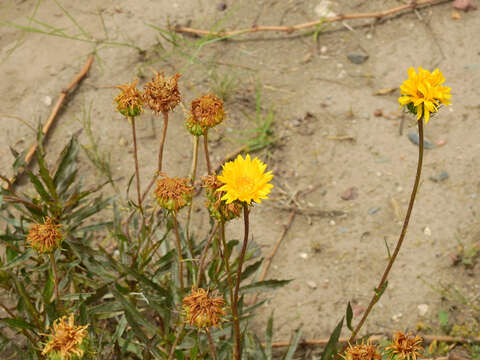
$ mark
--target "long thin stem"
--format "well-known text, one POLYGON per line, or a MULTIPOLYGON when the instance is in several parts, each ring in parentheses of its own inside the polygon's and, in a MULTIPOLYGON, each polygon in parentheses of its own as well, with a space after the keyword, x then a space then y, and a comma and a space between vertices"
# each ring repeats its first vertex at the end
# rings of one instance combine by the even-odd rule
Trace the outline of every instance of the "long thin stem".
POLYGON ((389 261, 381 279, 371 300, 362 318, 352 333, 348 343, 352 344, 375 304, 379 299, 380 294, 386 283, 391 269, 396 259, 404 240, 408 226, 416 195, 420 181, 423 159, 424 146, 423 123, 423 116, 418 120, 419 138, 419 149, 418 162, 415 180, 410 199, 407 211, 400 235, 393 253, 389 261))
MULTIPOLYGON (((194 136, 194 145, 193 152, 192 167, 190 176, 192 185, 194 186, 195 184, 196 174, 197 170, 198 158, 199 138, 198 136, 194 136)), ((187 239, 190 244, 190 236, 189 229, 193 204, 193 198, 189 206, 188 210, 186 226, 186 233, 187 239)), ((193 248, 192 244, 190 246, 193 248)))
POLYGON ((217 229, 218 225, 216 224, 213 229, 211 234, 206 243, 202 252, 200 260, 198 269, 196 282, 196 286, 199 287, 202 279, 203 271, 204 266, 207 252, 210 247, 210 245, 217 231, 217 229))
POLYGON ((242 267, 244 260, 248 243, 249 229, 249 213, 248 204, 244 203, 243 205, 244 209, 244 239, 242 248, 241 253, 238 260, 236 281, 234 295, 232 305, 233 320, 234 324, 235 346, 233 355, 235 360, 240 360, 242 352, 241 336, 240 327, 240 321, 238 311, 238 304, 239 290, 241 279, 242 267))
POLYGON ((215 345, 211 336, 210 330, 207 327, 206 332, 206 333, 208 340, 210 348, 210 352, 213 360, 217 360, 217 357, 215 345))
POLYGON ((166 138, 167 129, 168 125, 168 112, 162 112, 164 123, 162 134, 162 138, 160 144, 158 159, 158 172, 162 172, 162 167, 164 146, 166 138))
POLYGON ((135 171, 136 175, 136 183, 138 199, 138 205, 140 209, 140 210, 143 214, 142 203, 142 199, 140 187, 140 179, 138 162, 137 149, 137 141, 136 134, 135 121, 135 117, 130 117, 132 118, 128 118, 131 120, 132 130, 133 141, 134 151, 135 171))
POLYGON ((206 158, 206 162, 207 166, 208 174, 210 174, 212 173, 212 169, 210 159, 208 147, 208 130, 206 130, 203 136, 204 140, 204 149, 206 158))
POLYGON ((178 329, 177 335, 172 345, 168 359, 168 360, 172 360, 175 353, 176 347, 179 341, 185 327, 185 323, 183 323, 179 330, 178 329))
POLYGON ((229 287, 230 297, 230 302, 232 305, 234 296, 233 293, 233 284, 231 276, 231 272, 229 262, 229 255, 228 248, 226 243, 225 230, 225 222, 221 220, 220 225, 220 229, 221 241, 224 249, 223 253, 223 257, 227 275, 227 282, 229 287))
POLYGON ((56 266, 55 257, 53 252, 52 251, 49 255, 51 264, 52 265, 52 269, 54 276, 54 287, 55 297, 57 301, 57 305, 58 304, 60 303, 59 288, 59 280, 56 266))
POLYGON ((174 226, 176 241, 176 245, 178 254, 179 270, 179 283, 181 291, 183 292, 183 260, 181 242, 180 236, 178 228, 178 223, 177 219, 176 212, 173 212, 173 218, 174 226))

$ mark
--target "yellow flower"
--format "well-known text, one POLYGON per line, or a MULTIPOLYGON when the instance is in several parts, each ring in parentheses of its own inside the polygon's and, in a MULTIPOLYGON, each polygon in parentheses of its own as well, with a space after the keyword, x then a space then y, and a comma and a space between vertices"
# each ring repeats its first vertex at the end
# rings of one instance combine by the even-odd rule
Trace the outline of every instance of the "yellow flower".
POLYGON ((273 177, 270 171, 265 173, 267 165, 257 158, 251 159, 248 154, 245 159, 240 155, 235 159, 223 165, 223 169, 222 174, 217 177, 224 185, 216 191, 225 191, 225 195, 221 198, 228 204, 232 203, 233 201, 238 200, 250 204, 252 200, 260 204, 261 199, 266 199, 273 185, 269 183, 273 177))
POLYGON ((74 355, 81 359, 84 354, 84 350, 81 346, 87 334, 88 325, 82 326, 75 326, 73 313, 68 317, 64 316, 54 321, 53 326, 53 333, 47 336, 51 337, 42 351, 42 355, 48 355, 53 358, 58 358, 58 354, 60 355, 60 359, 65 360, 69 359, 74 355))
POLYGON ((46 217, 47 218, 44 224, 35 224, 31 227, 27 236, 27 241, 31 247, 39 253, 49 253, 57 249, 63 240, 65 236, 61 230, 62 225, 56 224, 54 219, 46 217))
POLYGON ((192 287, 191 295, 186 296, 183 300, 183 307, 185 312, 186 320, 190 325, 200 328, 218 327, 225 313, 224 308, 225 303, 222 297, 211 297, 210 292, 200 288, 196 289, 192 287))
POLYGON ((451 88, 442 85, 445 80, 441 72, 437 68, 432 72, 419 67, 417 73, 413 67, 408 70, 409 78, 400 86, 401 96, 398 100, 401 106, 406 106, 409 111, 417 115, 417 121, 424 115, 425 123, 429 122, 430 114, 438 111, 438 106, 442 104, 446 105, 451 104, 449 100, 451 96, 450 92, 451 88))
POLYGON ((403 360, 415 360, 421 357, 423 350, 421 344, 423 340, 419 335, 415 336, 409 333, 405 335, 404 333, 398 332, 395 336, 394 340, 391 346, 386 347, 385 349, 390 356, 390 359, 403 360))

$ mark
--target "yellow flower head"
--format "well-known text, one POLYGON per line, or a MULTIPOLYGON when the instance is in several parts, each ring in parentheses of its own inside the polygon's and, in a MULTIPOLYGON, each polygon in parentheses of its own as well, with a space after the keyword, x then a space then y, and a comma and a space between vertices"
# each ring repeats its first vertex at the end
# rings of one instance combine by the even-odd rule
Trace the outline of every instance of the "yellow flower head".
POLYGON ((133 117, 137 116, 143 112, 143 102, 141 94, 136 87, 137 79, 131 84, 124 84, 115 87, 121 90, 121 93, 114 100, 117 104, 117 110, 123 115, 127 117, 133 117))
POLYGON ((156 73, 152 81, 145 85, 144 90, 143 98, 146 104, 157 114, 161 112, 168 112, 174 109, 180 101, 180 93, 178 89, 178 78, 182 75, 177 74, 169 78, 165 78, 163 73, 156 73))
POLYGON ((183 308, 185 312, 186 320, 190 325, 200 328, 218 327, 225 313, 224 308, 225 303, 222 297, 211 297, 209 291, 201 288, 196 289, 192 287, 191 295, 186 296, 183 300, 183 308))
POLYGON ((409 78, 400 86, 401 96, 398 100, 401 106, 406 106, 409 112, 417 115, 417 121, 424 115, 425 123, 429 122, 430 114, 437 112, 440 104, 449 105, 451 96, 450 92, 451 88, 442 85, 445 80, 441 72, 437 68, 432 72, 419 67, 417 73, 413 67, 408 70, 409 78))
POLYGON ((260 204, 261 199, 267 199, 273 185, 269 183, 273 177, 272 171, 265 172, 267 165, 257 158, 251 159, 249 154, 245 159, 240 155, 236 159, 223 165, 223 169, 222 174, 217 177, 224 185, 216 191, 225 191, 225 195, 221 198, 229 204, 236 200, 250 204, 252 200, 260 204))
POLYGON ((47 218, 44 224, 35 224, 31 227, 27 236, 27 241, 31 247, 39 253, 48 253, 52 252, 58 248, 64 238, 64 234, 61 230, 62 224, 56 224, 54 219, 50 218, 47 218))
POLYGON ((368 344, 357 344, 354 346, 349 346, 345 352, 344 359, 347 360, 381 360, 382 358, 378 351, 377 347, 375 345, 366 343, 368 344))
POLYGON ((390 359, 403 360, 416 360, 417 358, 421 358, 423 350, 421 344, 423 340, 419 335, 415 336, 409 333, 405 334, 399 331, 395 336, 394 340, 391 346, 386 347, 385 349, 390 356, 390 359))
POLYGON ((87 335, 87 331, 88 325, 82 326, 75 326, 73 313, 69 317, 64 316, 54 321, 52 334, 43 334, 49 336, 49 340, 42 351, 42 355, 47 355, 52 359, 56 359, 67 360, 73 358, 82 358, 84 354, 84 340, 87 335))
POLYGON ((163 177, 157 181, 157 187, 155 191, 155 196, 159 205, 163 208, 172 211, 177 211, 186 205, 191 201, 194 189, 189 183, 189 180, 182 178, 170 178, 164 174, 163 177))
POLYGON ((202 178, 202 186, 206 188, 206 196, 207 198, 206 205, 211 217, 219 221, 225 222, 233 219, 240 216, 242 208, 241 202, 237 201, 227 204, 222 199, 224 192, 217 192, 218 189, 223 186, 223 182, 219 181, 217 175, 209 175, 202 178))
POLYGON ((186 126, 188 130, 192 135, 199 136, 204 134, 209 129, 219 124, 224 120, 225 116, 223 105, 223 101, 213 94, 208 94, 192 101, 191 106, 191 110, 189 118, 187 119, 186 126))

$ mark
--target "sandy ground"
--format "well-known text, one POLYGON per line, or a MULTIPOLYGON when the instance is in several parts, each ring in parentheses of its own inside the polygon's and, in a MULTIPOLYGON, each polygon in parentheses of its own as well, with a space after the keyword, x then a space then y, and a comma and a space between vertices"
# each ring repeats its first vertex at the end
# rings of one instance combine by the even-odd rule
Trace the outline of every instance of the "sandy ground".
MULTIPOLYGON (((139 77, 141 85, 150 78, 152 68, 170 73, 182 72, 181 85, 185 103, 215 87, 212 77, 234 77, 238 83, 226 104, 229 119, 213 135, 212 158, 215 162, 240 145, 235 140, 247 136, 238 131, 254 126, 245 114, 255 116, 255 87, 260 84, 263 111, 275 110, 276 147, 260 153, 274 171, 277 190, 273 196, 252 211, 252 237, 268 255, 290 213, 279 209, 287 197, 278 188, 291 194, 314 187, 313 191, 299 199, 301 206, 346 212, 344 217, 297 216, 275 258, 268 277, 295 280, 285 288, 268 295, 269 300, 253 323, 262 332, 268 315, 275 309, 276 339, 286 339, 294 329, 302 326, 306 337, 326 337, 343 314, 348 300, 358 314, 365 308, 387 262, 385 242, 393 248, 399 233, 416 167, 417 148, 406 136, 416 128, 407 115, 403 135, 398 135, 401 116, 397 101, 398 91, 382 96, 372 95, 380 89, 399 87, 409 66, 441 69, 453 91, 452 106, 442 110, 426 127, 426 137, 434 144, 444 144, 426 151, 422 182, 406 241, 391 276, 389 287, 363 330, 370 332, 390 332, 397 329, 414 329, 419 321, 435 326, 438 311, 449 307, 431 287, 443 284, 460 288, 468 297, 480 293, 478 267, 467 272, 462 267, 452 268, 451 255, 460 241, 468 245, 478 239, 479 179, 480 49, 480 19, 478 12, 460 13, 460 19, 453 20, 451 3, 424 9, 377 24, 368 20, 329 25, 315 43, 311 37, 263 32, 234 40, 206 44, 200 49, 183 45, 175 50, 150 24, 166 30, 168 22, 208 29, 221 20, 220 29, 308 22, 320 17, 314 10, 320 1, 226 1, 224 11, 219 1, 126 1, 60 1, 82 28, 96 39, 133 43, 145 52, 122 46, 99 45, 93 69, 60 116, 47 145, 48 154, 56 154, 81 126, 82 113, 90 104, 92 126, 103 151, 111 154, 111 167, 122 189, 132 174, 130 127, 114 110, 112 99, 117 92, 109 87, 139 77), (363 64, 353 64, 346 55, 360 52, 370 56, 363 64), (351 187, 357 188, 357 198, 345 201, 340 197, 351 187), (440 183, 429 180, 445 170, 450 177, 440 183), (419 304, 429 305, 423 318, 419 313, 419 304), (384 116, 373 115, 378 108, 384 116)), ((0 48, 1 98, 0 167, 3 175, 11 175, 9 146, 21 152, 34 140, 34 132, 20 121, 7 116, 14 115, 33 125, 46 119, 58 95, 79 70, 94 47, 91 43, 20 31, 3 21, 28 26, 36 1, 3 0, 0 6, 0 48)), ((172 175, 186 175, 191 165, 191 144, 184 128, 181 108, 173 114, 167 142, 165 171, 172 175)), ((139 125, 141 172, 146 180, 155 169, 161 122, 146 115, 139 125)), ((34 19, 76 35, 82 33, 52 0, 41 1, 34 19)), ((401 1, 340 1, 335 2, 332 10, 339 13, 368 12, 398 6, 401 1)), ((196 221, 198 234, 205 233, 207 220, 196 221)), ((232 233, 240 236, 241 222, 231 224, 232 233)), ((82 168, 95 174, 90 163, 83 157, 82 168)), ((85 178, 86 183, 100 181, 100 174, 85 178)), ((39 22, 30 21, 30 26, 45 29, 39 22)), ((84 132, 79 139, 89 145, 84 132)), ((205 172, 203 157, 199 168, 205 172)))

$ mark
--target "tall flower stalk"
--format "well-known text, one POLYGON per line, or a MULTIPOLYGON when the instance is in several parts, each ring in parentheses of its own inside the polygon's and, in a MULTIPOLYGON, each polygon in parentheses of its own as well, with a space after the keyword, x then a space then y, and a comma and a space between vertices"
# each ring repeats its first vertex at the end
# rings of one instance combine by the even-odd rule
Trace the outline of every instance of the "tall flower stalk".
MULTIPOLYGON (((240 322, 238 306, 242 269, 248 245, 249 233, 249 215, 250 211, 249 207, 256 203, 260 203, 262 199, 267 199, 273 185, 270 182, 274 176, 269 172, 265 172, 267 166, 257 158, 251 159, 248 154, 245 159, 240 154, 235 160, 227 163, 223 167, 222 174, 218 176, 218 180, 224 185, 216 189, 216 192, 222 192, 221 200, 225 201, 226 206, 230 205, 235 202, 240 202, 243 208, 244 230, 244 237, 241 252, 238 257, 236 282, 231 302, 235 343, 233 354, 234 359, 241 360, 242 348, 240 322)), ((228 257, 225 241, 223 241, 225 252, 224 256, 228 257)))
POLYGON ((394 251, 389 260, 381 279, 369 304, 361 319, 350 336, 349 343, 353 343, 374 306, 378 301, 386 288, 389 274, 403 244, 409 223, 420 181, 423 161, 424 145, 424 133, 423 125, 429 121, 431 113, 436 113, 441 105, 446 105, 450 104, 449 98, 451 97, 450 88, 442 85, 445 80, 441 72, 437 69, 431 73, 423 68, 419 67, 417 73, 412 67, 408 71, 409 78, 401 85, 401 96, 398 100, 401 106, 405 106, 407 111, 415 115, 418 121, 419 143, 419 147, 417 167, 415 179, 408 207, 399 238, 394 251))

